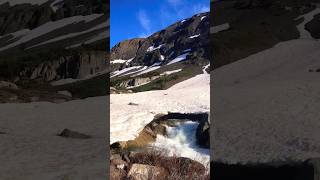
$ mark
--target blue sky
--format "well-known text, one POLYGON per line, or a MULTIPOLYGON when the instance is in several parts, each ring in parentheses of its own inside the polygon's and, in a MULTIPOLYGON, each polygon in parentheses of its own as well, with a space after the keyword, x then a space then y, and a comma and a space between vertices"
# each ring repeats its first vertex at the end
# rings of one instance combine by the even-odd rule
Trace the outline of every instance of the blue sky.
POLYGON ((202 12, 208 12, 210 9, 210 0, 111 0, 111 5, 110 38, 111 47, 112 47, 119 42, 128 39, 139 37, 146 37, 178 21, 192 16, 195 14, 202 12))

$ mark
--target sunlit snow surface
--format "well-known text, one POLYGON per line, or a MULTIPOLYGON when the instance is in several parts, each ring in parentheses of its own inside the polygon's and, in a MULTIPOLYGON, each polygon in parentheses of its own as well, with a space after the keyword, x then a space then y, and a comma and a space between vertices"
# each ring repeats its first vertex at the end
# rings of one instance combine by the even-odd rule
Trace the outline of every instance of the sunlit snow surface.
MULTIPOLYGON (((155 115, 160 114, 167 114, 168 112, 191 113, 209 113, 210 109, 210 74, 201 74, 179 83, 166 90, 151 91, 129 94, 111 94, 110 97, 111 105, 110 110, 111 114, 110 116, 111 120, 110 125, 110 143, 113 143, 117 141, 125 141, 134 139, 145 126, 154 119, 155 115), (130 102, 139 105, 135 106, 129 105, 130 102)), ((184 155, 193 158, 195 154, 189 155, 193 148, 191 148, 186 151, 184 155)), ((199 153, 202 154, 200 159, 209 156, 205 153, 199 153)), ((177 148, 182 146, 177 144, 177 148)), ((168 145, 170 144, 168 140, 168 145)))

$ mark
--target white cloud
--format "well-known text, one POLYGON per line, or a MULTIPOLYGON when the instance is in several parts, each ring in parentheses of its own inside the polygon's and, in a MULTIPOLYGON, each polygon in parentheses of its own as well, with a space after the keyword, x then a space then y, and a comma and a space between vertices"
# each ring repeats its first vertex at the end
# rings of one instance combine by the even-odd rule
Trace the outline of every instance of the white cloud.
POLYGON ((210 6, 209 5, 199 4, 195 6, 194 5, 193 10, 195 14, 199 13, 208 12, 210 11, 210 6))
POLYGON ((138 20, 141 25, 144 29, 146 32, 147 30, 147 35, 151 30, 151 26, 150 22, 151 22, 147 14, 144 10, 140 10, 137 15, 138 20))

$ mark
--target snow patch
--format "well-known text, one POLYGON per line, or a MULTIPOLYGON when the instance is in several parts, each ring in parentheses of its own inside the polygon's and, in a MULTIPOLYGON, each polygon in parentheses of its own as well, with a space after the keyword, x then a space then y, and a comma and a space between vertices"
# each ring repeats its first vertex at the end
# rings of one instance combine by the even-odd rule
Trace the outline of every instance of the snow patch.
POLYGON ((150 46, 147 50, 147 52, 151 52, 157 49, 159 49, 165 44, 162 44, 156 47, 153 46, 155 45, 150 46))
POLYGON ((204 74, 208 74, 209 73, 205 70, 210 67, 210 62, 209 64, 203 67, 203 72, 204 74))
POLYGON ((165 60, 165 57, 162 55, 160 55, 160 59, 161 61, 165 60))
POLYGON ((156 66, 152 66, 143 71, 142 71, 135 75, 136 76, 144 74, 151 72, 160 68, 162 66, 154 65, 156 66))
POLYGON ((134 58, 131 58, 127 60, 119 59, 113 60, 109 62, 112 64, 121 64, 126 63, 127 64, 131 62, 134 58))
MULTIPOLYGON (((103 23, 96 26, 87 30, 79 32, 73 33, 71 33, 58 37, 55 38, 38 44, 28 47, 27 49, 29 49, 39 46, 44 45, 46 44, 55 42, 69 38, 75 37, 86 33, 90 33, 89 32, 101 29, 108 27, 108 24, 105 22, 103 22, 103 23)), ((97 16, 97 18, 103 16, 103 14, 101 14, 97 16)))
POLYGON ((111 78, 116 76, 123 75, 128 75, 124 73, 126 73, 133 70, 139 69, 143 66, 131 66, 133 67, 123 68, 125 69, 115 71, 111 73, 111 78))
POLYGON ((168 75, 182 71, 182 69, 176 69, 178 70, 166 71, 165 72, 160 74, 161 75, 168 75))
POLYGON ((200 36, 200 34, 195 35, 191 36, 188 38, 192 39, 200 36))
POLYGON ((184 60, 186 59, 187 55, 189 55, 189 53, 185 53, 181 55, 170 61, 167 65, 173 64, 184 60))
POLYGON ((201 19, 201 21, 206 18, 206 16, 202 16, 201 19))
POLYGON ((1 51, 17 46, 21 44, 29 41, 35 38, 39 37, 57 29, 61 28, 67 25, 84 21, 86 23, 91 21, 101 16, 101 14, 91 14, 93 15, 83 16, 75 16, 67 18, 52 22, 48 22, 36 28, 25 33, 25 35, 17 41, 14 42, 8 45, 1 48, 0 47, 0 51, 1 51))

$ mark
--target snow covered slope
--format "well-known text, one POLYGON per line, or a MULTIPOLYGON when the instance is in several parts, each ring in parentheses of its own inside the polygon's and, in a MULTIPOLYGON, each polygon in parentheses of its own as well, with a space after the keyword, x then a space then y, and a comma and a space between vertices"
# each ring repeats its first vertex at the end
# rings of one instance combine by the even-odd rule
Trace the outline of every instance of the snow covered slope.
MULTIPOLYGON (((111 134, 110 135, 110 143, 113 143, 117 141, 125 141, 134 139, 145 126, 154 119, 155 115, 160 114, 167 114, 168 112, 191 113, 197 113, 201 112, 210 113, 210 74, 201 74, 179 83, 166 90, 151 91, 129 94, 110 94, 111 105, 110 112, 111 112, 110 119, 111 134), (130 103, 138 104, 136 107, 129 104, 130 103)), ((194 147, 189 147, 195 144, 189 144, 191 141, 185 144, 184 143, 175 145, 163 139, 158 141, 159 148, 160 146, 160 141, 167 144, 161 144, 169 150, 173 147, 176 147, 176 151, 170 153, 198 160, 196 155, 202 155, 204 163, 208 163, 210 158, 208 150, 199 154, 195 153, 194 147), (182 150, 182 147, 191 149, 189 150, 182 150)), ((186 133, 182 136, 188 136, 186 133)))
POLYGON ((106 97, 97 97, 58 104, 43 102, 20 104, 0 104, 0 132, 4 132, 7 134, 0 134, 0 149, 1 153, 0 158, 0 162, 7 162, 0 166, 0 179, 22 180, 20 179, 31 180, 39 179, 43 180, 64 179, 90 179, 107 180, 106 167, 106 151, 107 123, 106 118, 109 114, 106 110, 107 105, 106 97), (92 136, 92 139, 78 139, 66 138, 55 136, 59 133, 66 128, 92 136))
MULTIPOLYGON (((213 93, 214 119, 213 134, 211 141, 214 153, 212 157, 216 160, 232 163, 266 163, 283 161, 288 160, 306 160, 306 159, 320 156, 320 138, 319 133, 320 103, 319 99, 320 95, 319 73, 320 69, 320 41, 306 37, 304 28, 298 25, 301 35, 301 39, 282 42, 271 48, 217 69, 213 71, 214 80, 212 88, 213 93)), ((303 17, 309 17, 320 10, 316 9, 303 17)), ((302 24, 305 24, 313 18, 306 18, 302 24)))
POLYGON ((105 40, 107 36, 101 36, 100 33, 104 33, 109 34, 109 24, 107 15, 108 8, 105 2, 97 2, 90 0, 85 1, 65 0, 38 0, 34 1, 18 0, 8 1, 0 0, 0 12, 2 12, 0 16, 4 20, 0 21, 0 54, 4 54, 8 52, 35 49, 49 46, 52 48, 58 47, 67 48, 72 48, 87 44, 91 44, 100 41, 105 40), (9 4, 2 4, 9 1, 9 4), (40 6, 31 6, 33 5, 42 5, 40 6))

